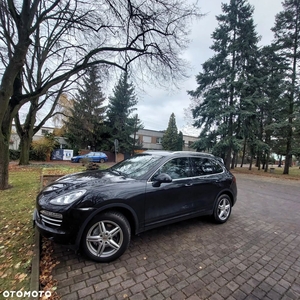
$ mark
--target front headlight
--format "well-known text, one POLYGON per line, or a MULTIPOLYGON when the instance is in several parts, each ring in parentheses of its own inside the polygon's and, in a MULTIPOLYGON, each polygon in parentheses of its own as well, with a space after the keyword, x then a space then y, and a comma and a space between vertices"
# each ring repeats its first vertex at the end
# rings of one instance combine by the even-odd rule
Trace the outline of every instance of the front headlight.
POLYGON ((85 194, 86 192, 86 190, 82 189, 84 190, 76 190, 65 194, 55 198, 51 200, 50 201, 51 204, 58 205, 67 205, 75 201, 85 194))

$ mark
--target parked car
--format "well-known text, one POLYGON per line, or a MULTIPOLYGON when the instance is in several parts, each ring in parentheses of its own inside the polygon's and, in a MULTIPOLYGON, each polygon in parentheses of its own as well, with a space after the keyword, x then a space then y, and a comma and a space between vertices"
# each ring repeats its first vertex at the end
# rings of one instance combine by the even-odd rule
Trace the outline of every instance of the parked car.
POLYGON ((83 155, 75 156, 71 158, 71 162, 75 162, 76 163, 81 162, 85 159, 87 159, 91 162, 97 162, 102 163, 107 162, 108 158, 106 154, 102 152, 90 152, 89 154, 83 155))
POLYGON ((71 245, 77 249, 81 246, 82 250, 90 259, 100 262, 109 262, 121 256, 128 248, 132 234, 137 234, 156 227, 204 215, 210 215, 218 223, 227 222, 237 198, 237 192, 236 179, 225 167, 220 160, 212 155, 194 152, 185 152, 147 151, 121 162, 105 170, 87 171, 62 177, 42 190, 37 197, 34 215, 35 224, 43 236, 50 238, 57 242, 71 245))

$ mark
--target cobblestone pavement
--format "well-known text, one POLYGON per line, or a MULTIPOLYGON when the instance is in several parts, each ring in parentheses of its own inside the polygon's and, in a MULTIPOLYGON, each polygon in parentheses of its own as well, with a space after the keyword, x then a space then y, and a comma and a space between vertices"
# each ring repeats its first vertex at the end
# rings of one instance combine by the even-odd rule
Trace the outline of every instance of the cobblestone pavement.
POLYGON ((58 280, 58 293, 63 300, 90 299, 139 299, 181 299, 207 299, 216 300, 227 299, 231 300, 250 299, 300 299, 300 182, 249 175, 237 174, 238 188, 238 201, 228 222, 222 225, 216 225, 207 217, 190 220, 146 232, 133 238, 129 249, 121 258, 110 264, 101 264, 92 262, 60 246, 55 245, 55 257, 61 262, 54 270, 54 279, 58 280))

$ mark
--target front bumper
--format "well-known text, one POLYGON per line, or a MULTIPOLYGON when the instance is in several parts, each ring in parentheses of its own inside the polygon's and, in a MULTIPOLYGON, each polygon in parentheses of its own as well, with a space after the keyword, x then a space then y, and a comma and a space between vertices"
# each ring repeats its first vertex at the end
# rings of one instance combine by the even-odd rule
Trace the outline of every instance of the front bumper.
POLYGON ((45 224, 42 219, 37 210, 38 209, 35 209, 33 214, 33 218, 34 224, 37 228, 41 235, 57 243, 64 244, 74 244, 75 242, 76 237, 70 232, 63 230, 59 228, 50 227, 46 225, 45 224))

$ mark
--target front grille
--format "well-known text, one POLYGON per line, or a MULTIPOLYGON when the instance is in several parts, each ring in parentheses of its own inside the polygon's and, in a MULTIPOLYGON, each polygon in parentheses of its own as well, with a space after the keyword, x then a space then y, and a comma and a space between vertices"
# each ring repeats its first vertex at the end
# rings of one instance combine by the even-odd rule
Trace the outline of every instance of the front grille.
POLYGON ((60 227, 62 222, 62 215, 60 214, 50 212, 46 211, 41 211, 40 214, 40 216, 43 222, 46 224, 58 227, 60 227))

